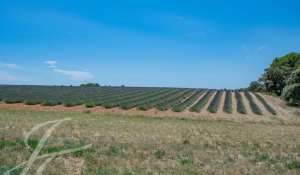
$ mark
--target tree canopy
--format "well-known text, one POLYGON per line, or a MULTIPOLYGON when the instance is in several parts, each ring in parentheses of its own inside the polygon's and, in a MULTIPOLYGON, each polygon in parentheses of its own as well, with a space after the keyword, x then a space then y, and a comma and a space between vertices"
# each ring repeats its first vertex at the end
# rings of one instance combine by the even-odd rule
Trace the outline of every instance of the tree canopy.
POLYGON ((270 66, 266 70, 265 68, 265 72, 260 79, 260 81, 264 84, 266 91, 273 93, 276 93, 277 95, 281 95, 283 89, 286 85, 288 80, 292 73, 294 71, 298 68, 300 68, 300 54, 298 53, 291 53, 282 57, 276 58, 274 60, 270 66))
POLYGON ((282 57, 275 58, 270 66, 266 68, 264 73, 259 80, 259 82, 253 81, 250 85, 248 89, 252 91, 265 91, 269 93, 274 93, 281 97, 291 105, 300 105, 299 101, 300 101, 300 63, 300 53, 293 52, 286 55, 282 57))

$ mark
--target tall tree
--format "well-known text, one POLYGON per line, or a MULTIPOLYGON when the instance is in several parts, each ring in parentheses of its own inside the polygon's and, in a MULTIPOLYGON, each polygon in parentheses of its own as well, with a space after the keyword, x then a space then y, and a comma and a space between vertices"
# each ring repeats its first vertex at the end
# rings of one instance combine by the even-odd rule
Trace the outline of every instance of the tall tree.
POLYGON ((265 86, 266 90, 269 92, 276 93, 277 95, 281 95, 283 89, 286 85, 288 79, 292 73, 294 71, 298 68, 300 67, 300 54, 298 53, 291 53, 279 58, 275 58, 270 67, 265 70, 265 72, 260 79, 260 81, 262 81, 265 86))

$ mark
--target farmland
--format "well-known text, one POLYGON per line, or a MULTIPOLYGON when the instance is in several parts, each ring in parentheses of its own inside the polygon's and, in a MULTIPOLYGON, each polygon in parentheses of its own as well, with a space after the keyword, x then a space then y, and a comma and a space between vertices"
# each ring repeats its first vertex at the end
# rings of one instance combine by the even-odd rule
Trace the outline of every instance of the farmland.
MULTIPOLYGON (((32 151, 23 145, 23 133, 40 123, 65 118, 72 119, 57 128, 43 149, 41 154, 77 147, 81 145, 92 144, 92 147, 81 152, 58 157, 49 163, 46 170, 43 174, 47 175, 54 174, 72 175, 76 174, 89 175, 150 175, 160 174, 173 175, 183 175, 213 174, 220 175, 245 174, 286 175, 300 173, 299 151, 300 147, 300 126, 295 124, 264 123, 200 120, 196 120, 180 118, 157 118, 134 116, 71 112, 66 112, 10 110, 2 109, 0 113, 0 174, 21 162, 28 160, 32 151)), ((30 138, 30 146, 34 147, 43 134, 43 129, 30 138)), ((40 163, 36 162, 36 166, 31 169, 32 175, 40 163)))
MULTIPOLYGON (((264 94, 245 91, 208 89, 177 88, 137 87, 122 87, 36 86, 21 86, 1 85, 0 90, 0 174, 28 159, 32 151, 25 146, 23 140, 23 133, 38 124, 53 120, 68 118, 71 120, 57 129, 42 150, 41 154, 49 153, 90 144, 92 145, 89 149, 58 157, 49 163, 44 174, 90 175, 115 174, 119 175, 150 174, 268 174, 299 174, 300 166, 298 151, 300 147, 299 132, 300 121, 298 113, 283 105, 279 99, 264 94)), ((40 130, 29 139, 31 150, 35 148, 45 129, 40 130)), ((30 172, 35 170, 39 167, 33 167, 30 172)), ((13 173, 18 174, 22 168, 13 173)))
POLYGON ((258 116, 263 115, 278 115, 278 113, 269 101, 261 94, 255 94, 245 91, 246 92, 227 90, 201 89, 183 88, 168 88, 146 87, 113 87, 109 86, 97 87, 63 86, 24 86, 0 85, 0 98, 3 103, 12 104, 22 103, 26 105, 57 106, 71 107, 83 105, 87 108, 101 107, 105 109, 115 109, 130 110, 134 109, 142 111, 156 110, 161 111, 171 111, 177 113, 188 111, 191 113, 211 113, 211 114, 223 112, 228 115, 233 114, 233 111, 237 111, 237 113, 245 115, 254 115, 258 116), (249 107, 248 111, 246 108, 247 104, 249 107), (236 100, 236 104, 232 102, 236 100))

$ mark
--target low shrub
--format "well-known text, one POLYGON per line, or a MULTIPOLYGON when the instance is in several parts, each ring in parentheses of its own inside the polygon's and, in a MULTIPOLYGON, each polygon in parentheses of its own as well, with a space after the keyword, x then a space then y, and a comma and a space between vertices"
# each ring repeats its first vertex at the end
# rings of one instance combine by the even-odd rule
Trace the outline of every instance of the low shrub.
POLYGON ((53 101, 46 101, 41 104, 44 106, 55 106, 61 104, 61 103, 53 101))
POLYGON ((4 102, 8 104, 20 103, 24 102, 22 100, 18 99, 5 99, 4 102))
POLYGON ((86 108, 92 108, 96 106, 94 103, 87 103, 85 104, 86 108))
POLYGON ((37 101, 29 100, 25 100, 23 103, 27 105, 35 105, 40 103, 37 101))
POLYGON ((284 88, 282 96, 282 99, 286 101, 288 105, 295 106, 300 106, 300 83, 296 83, 298 84, 289 85, 284 88))

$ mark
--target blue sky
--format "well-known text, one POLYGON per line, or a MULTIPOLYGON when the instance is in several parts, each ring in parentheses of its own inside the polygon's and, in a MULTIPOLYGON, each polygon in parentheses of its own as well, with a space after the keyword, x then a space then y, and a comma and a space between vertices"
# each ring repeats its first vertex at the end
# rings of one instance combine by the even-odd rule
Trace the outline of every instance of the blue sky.
POLYGON ((0 84, 44 84, 48 85, 57 84, 79 84, 85 82, 97 82, 104 85, 157 86, 216 88, 238 88, 247 86, 249 82, 258 78, 275 57, 281 56, 293 51, 300 52, 300 1, 296 0, 226 0, 212 0, 208 1, 192 0, 187 1, 145 0, 107 1, 45 0, 41 1, 33 0, 24 1, 12 0, 0 0, 0 84))

